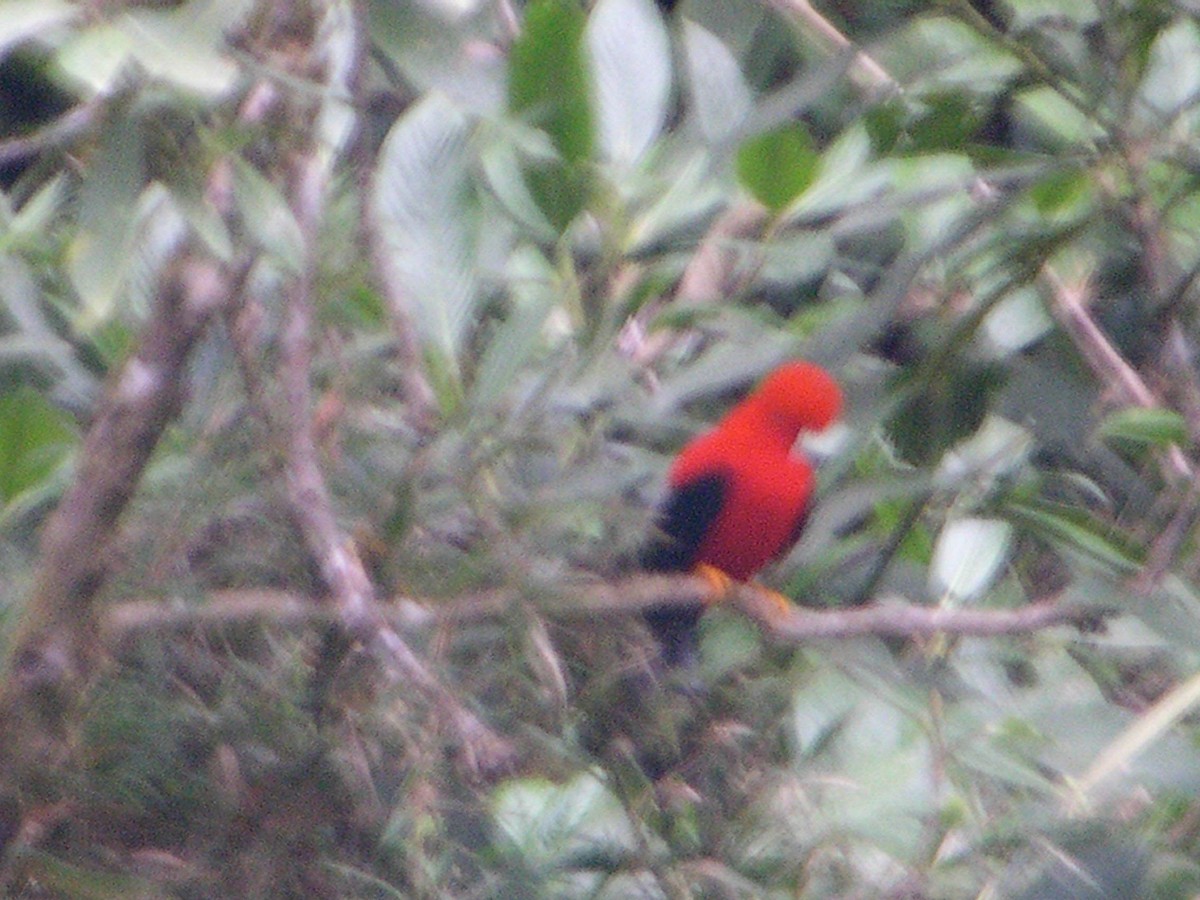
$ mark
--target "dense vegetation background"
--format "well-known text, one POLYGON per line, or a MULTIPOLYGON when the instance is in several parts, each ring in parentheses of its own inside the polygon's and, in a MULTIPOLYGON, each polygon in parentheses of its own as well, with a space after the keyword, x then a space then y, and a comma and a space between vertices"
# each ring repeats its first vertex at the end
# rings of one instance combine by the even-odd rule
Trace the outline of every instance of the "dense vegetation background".
POLYGON ((531 0, 198 0, 128 3, 5 0, 0 18, 0 873, 8 897, 425 897, 1188 898, 1200 893, 1200 566, 1196 555, 1200 229, 1200 32, 1189 0, 1028 0, 808 4, 802 0, 531 0), (807 608, 764 636, 743 609, 716 610, 706 618, 699 689, 680 690, 655 678, 637 609, 659 598, 694 603, 701 588, 687 577, 649 583, 631 570, 671 453, 776 362, 798 354, 826 364, 847 388, 847 421, 822 441, 819 503, 801 545, 765 577, 807 608))

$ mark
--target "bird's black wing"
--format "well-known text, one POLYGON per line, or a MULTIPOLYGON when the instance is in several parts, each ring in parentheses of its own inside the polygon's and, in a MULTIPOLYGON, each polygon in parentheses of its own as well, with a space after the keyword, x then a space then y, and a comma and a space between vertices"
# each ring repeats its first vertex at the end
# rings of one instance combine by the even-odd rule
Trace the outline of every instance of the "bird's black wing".
MULTIPOLYGON (((673 488, 663 502, 656 521, 656 532, 644 547, 640 557, 641 566, 650 571, 688 571, 695 563, 697 554, 709 527, 720 513, 727 489, 727 475, 715 473, 673 488)), ((645 620, 660 646, 663 660, 668 666, 685 665, 691 661, 696 651, 698 623, 703 611, 702 607, 665 606, 647 610, 645 620)))
POLYGON ((727 476, 717 473, 699 478, 672 489, 665 499, 656 518, 656 532, 645 545, 640 556, 641 566, 650 571, 685 571, 691 568, 708 529, 720 512, 726 492, 727 476))

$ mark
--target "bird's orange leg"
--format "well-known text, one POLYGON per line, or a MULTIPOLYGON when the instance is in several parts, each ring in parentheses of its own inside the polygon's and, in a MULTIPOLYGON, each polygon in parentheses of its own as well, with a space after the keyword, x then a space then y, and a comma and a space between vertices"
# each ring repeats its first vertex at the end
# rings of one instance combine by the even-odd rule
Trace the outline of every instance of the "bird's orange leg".
POLYGON ((785 619, 796 609, 795 605, 787 596, 756 581, 749 583, 765 600, 769 601, 772 607, 770 614, 772 619, 785 619))
MULTIPOLYGON (((722 570, 707 563, 697 563, 693 569, 693 574, 703 579, 710 585, 711 593, 703 600, 706 607, 717 605, 729 594, 734 584, 734 579, 722 570)), ((751 587, 772 606, 771 614, 773 618, 783 618, 789 615, 796 607, 787 596, 756 581, 746 583, 751 587)))
POLYGON ((711 590, 710 594, 703 601, 705 606, 709 607, 719 604, 729 593, 734 583, 732 578, 722 570, 707 563, 697 563, 693 569, 693 574, 707 582, 711 590))

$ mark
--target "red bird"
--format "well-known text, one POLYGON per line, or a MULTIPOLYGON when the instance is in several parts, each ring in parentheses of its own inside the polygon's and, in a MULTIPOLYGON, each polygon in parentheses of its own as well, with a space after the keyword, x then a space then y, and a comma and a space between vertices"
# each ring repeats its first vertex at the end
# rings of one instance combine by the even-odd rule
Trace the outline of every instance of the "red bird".
MULTIPOLYGON (((842 404, 841 390, 827 371, 811 362, 793 361, 774 369, 755 391, 735 406, 712 430, 695 438, 682 449, 669 470, 667 494, 658 512, 656 537, 643 549, 642 566, 652 571, 687 571, 699 566, 711 567, 738 581, 745 581, 795 543, 803 527, 815 482, 810 463, 792 451, 800 432, 823 430, 839 416, 842 404)), ((646 620, 661 646, 663 659, 669 666, 688 662, 694 652, 701 609, 665 607, 648 611, 646 620)))

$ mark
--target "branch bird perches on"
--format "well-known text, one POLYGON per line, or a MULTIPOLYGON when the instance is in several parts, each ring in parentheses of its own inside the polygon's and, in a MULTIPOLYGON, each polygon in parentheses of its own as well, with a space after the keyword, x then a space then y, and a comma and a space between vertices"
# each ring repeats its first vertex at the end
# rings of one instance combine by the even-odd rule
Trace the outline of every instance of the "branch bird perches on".
MULTIPOLYGON (((798 607, 785 616, 765 590, 753 584, 734 584, 723 600, 761 625, 771 639, 786 644, 867 636, 922 637, 937 634, 984 636, 1029 633, 1061 625, 1092 631, 1119 611, 1050 597, 1015 609, 957 609, 922 606, 889 599, 850 609, 818 609, 798 607)), ((301 627, 336 615, 331 607, 287 591, 262 589, 213 592, 203 605, 141 600, 112 605, 104 621, 102 632, 111 643, 149 632, 198 628, 218 628, 241 623, 265 622, 280 627, 301 627)), ((711 598, 712 586, 705 578, 693 575, 638 575, 610 582, 581 576, 555 598, 535 602, 535 609, 547 617, 564 621, 633 616, 660 605, 700 606, 711 598)), ((373 606, 374 613, 400 631, 418 631, 446 624, 474 622, 503 616, 519 605, 530 602, 518 588, 496 588, 442 601, 401 596, 373 606)))

